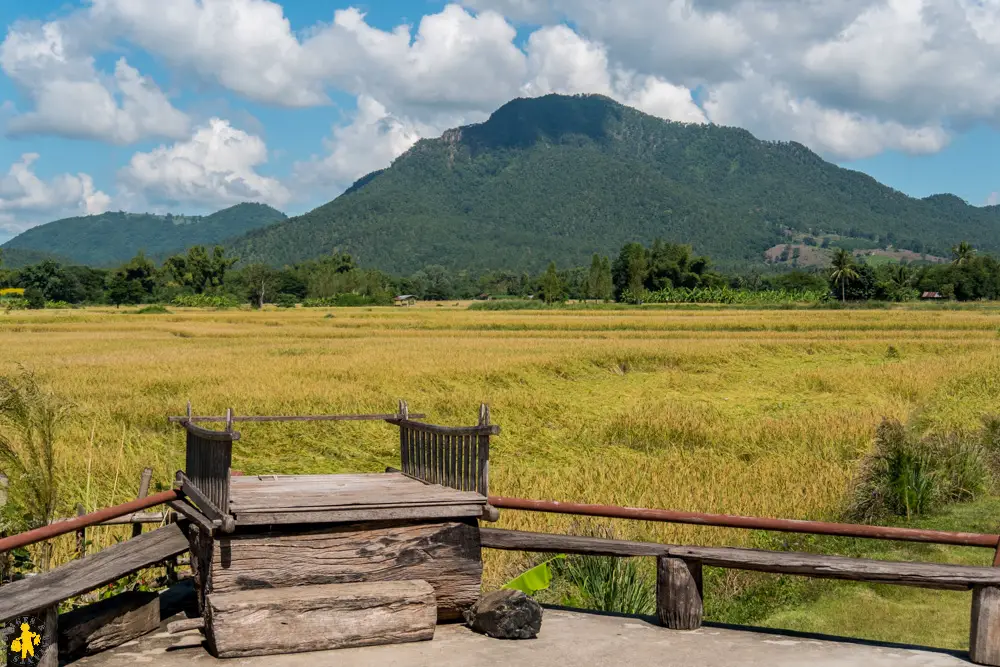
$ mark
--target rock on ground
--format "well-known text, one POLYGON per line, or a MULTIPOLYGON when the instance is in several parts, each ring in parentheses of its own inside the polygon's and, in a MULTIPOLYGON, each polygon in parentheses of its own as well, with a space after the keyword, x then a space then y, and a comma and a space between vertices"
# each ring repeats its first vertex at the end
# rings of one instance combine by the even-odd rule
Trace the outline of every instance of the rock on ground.
POLYGON ((542 608, 538 603, 519 590, 503 589, 483 595, 465 614, 467 624, 475 631, 493 638, 508 639, 530 639, 536 637, 541 628, 542 616, 542 608))

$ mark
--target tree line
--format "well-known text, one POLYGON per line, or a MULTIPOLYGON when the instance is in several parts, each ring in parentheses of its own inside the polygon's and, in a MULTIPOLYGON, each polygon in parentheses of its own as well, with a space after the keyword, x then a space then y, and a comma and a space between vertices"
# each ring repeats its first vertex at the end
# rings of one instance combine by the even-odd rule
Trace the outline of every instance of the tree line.
POLYGON ((476 273, 432 264, 404 277, 359 266, 348 253, 337 251, 325 256, 278 269, 262 264, 243 265, 223 247, 195 246, 158 264, 141 253, 114 270, 64 265, 50 259, 18 269, 4 269, 0 258, 0 288, 22 288, 24 306, 34 308, 64 304, 94 304, 129 305, 151 303, 278 305, 388 305, 395 295, 408 294, 423 300, 471 299, 485 296, 536 299, 551 303, 567 300, 642 301, 642 295, 674 289, 729 288, 750 291, 781 290, 826 294, 840 300, 906 301, 918 298, 922 292, 936 292, 945 298, 963 300, 1000 299, 1000 262, 963 242, 954 247, 950 264, 912 265, 904 263, 869 264, 842 247, 836 250, 829 269, 780 273, 747 272, 730 275, 714 270, 710 258, 694 254, 690 246, 658 240, 649 245, 626 243, 615 258, 594 254, 589 266, 559 268, 553 261, 542 274, 499 270, 476 273))

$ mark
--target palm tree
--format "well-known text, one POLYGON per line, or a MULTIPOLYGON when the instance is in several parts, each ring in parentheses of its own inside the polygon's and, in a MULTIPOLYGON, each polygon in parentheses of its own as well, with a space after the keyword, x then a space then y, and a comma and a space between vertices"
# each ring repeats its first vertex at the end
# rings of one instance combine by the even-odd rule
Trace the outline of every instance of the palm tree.
POLYGON ((975 255, 976 251, 967 241, 963 241, 952 248, 953 262, 954 265, 961 266, 969 263, 975 255))
POLYGON ((848 251, 842 248, 838 248, 835 252, 831 262, 831 278, 834 283, 839 283, 841 290, 842 303, 846 300, 845 291, 846 282, 856 279, 859 277, 853 255, 848 251))

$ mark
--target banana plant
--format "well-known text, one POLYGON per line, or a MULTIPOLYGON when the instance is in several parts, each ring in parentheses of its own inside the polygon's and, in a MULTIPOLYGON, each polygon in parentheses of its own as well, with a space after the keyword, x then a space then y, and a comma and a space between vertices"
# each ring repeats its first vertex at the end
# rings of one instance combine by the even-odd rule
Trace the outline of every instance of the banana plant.
POLYGON ((503 589, 512 589, 519 590, 530 596, 539 591, 547 589, 551 583, 552 577, 552 573, 549 564, 557 560, 566 559, 565 554, 560 554, 533 567, 502 586, 503 589))

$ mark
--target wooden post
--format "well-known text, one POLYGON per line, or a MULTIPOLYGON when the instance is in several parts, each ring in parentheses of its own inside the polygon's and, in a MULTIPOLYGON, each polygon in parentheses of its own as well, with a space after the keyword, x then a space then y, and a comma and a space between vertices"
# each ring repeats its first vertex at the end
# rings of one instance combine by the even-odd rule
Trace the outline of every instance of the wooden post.
POLYGON ((970 646, 969 655, 972 662, 983 665, 1000 666, 1000 587, 992 586, 976 586, 973 590, 973 594, 970 633, 970 646))
POLYGON ((662 624, 669 628, 679 630, 695 630, 701 626, 703 613, 702 565, 700 561, 661 556, 657 560, 657 583, 656 590, 658 618, 662 624))
MULTIPOLYGON (((9 575, 9 552, 0 553, 0 586, 5 582, 9 575)), ((9 482, 6 474, 0 472, 0 511, 6 505, 8 496, 8 486, 9 482)), ((0 538, 7 536, 4 531, 0 530, 0 538)))
MULTIPOLYGON (((146 467, 143 471, 141 476, 137 499, 144 499, 148 494, 150 484, 152 475, 152 468, 146 467)), ((132 537, 138 537, 142 532, 142 524, 137 522, 132 524, 132 537)))
MULTIPOLYGON (((83 558, 86 554, 86 527, 81 527, 76 532, 76 558, 83 558)), ((77 512, 77 516, 82 516, 86 514, 86 509, 82 503, 78 503, 76 507, 77 512)))
POLYGON ((42 617, 44 625, 42 634, 41 645, 45 647, 41 654, 37 667, 59 667, 58 646, 58 604, 38 612, 38 616, 42 617))

